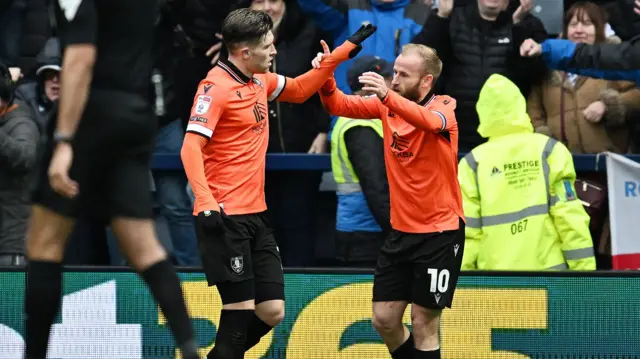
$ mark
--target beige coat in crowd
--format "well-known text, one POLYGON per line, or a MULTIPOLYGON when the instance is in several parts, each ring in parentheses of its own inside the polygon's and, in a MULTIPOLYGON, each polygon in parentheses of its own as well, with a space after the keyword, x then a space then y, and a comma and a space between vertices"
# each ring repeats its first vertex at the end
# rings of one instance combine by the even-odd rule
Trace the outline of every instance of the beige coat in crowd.
POLYGON ((605 151, 620 153, 628 153, 629 145, 629 131, 626 125, 626 116, 630 108, 640 107, 640 91, 635 83, 622 81, 608 81, 578 76, 574 85, 564 72, 552 71, 541 86, 534 87, 528 99, 527 111, 537 132, 546 134, 562 142, 561 109, 562 88, 564 91, 564 105, 565 137, 564 142, 572 153, 597 153, 605 151), (606 111, 600 123, 591 123, 584 118, 583 111, 592 103, 599 100, 606 104, 606 111))

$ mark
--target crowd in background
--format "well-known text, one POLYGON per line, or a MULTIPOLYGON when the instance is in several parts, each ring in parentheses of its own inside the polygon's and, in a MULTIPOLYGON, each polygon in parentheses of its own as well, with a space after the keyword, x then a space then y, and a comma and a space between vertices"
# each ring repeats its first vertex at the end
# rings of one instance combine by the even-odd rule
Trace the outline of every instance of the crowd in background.
MULTIPOLYGON (((467 153, 486 141, 478 129, 480 125, 476 106, 482 88, 493 73, 510 78, 526 99, 526 109, 534 129, 564 144, 572 153, 633 152, 640 144, 636 111, 640 108, 640 93, 636 83, 597 79, 549 69, 540 57, 521 57, 520 46, 527 38, 540 42, 557 36, 578 43, 619 42, 640 34, 640 16, 633 13, 634 0, 619 0, 595 3, 564 0, 566 12, 558 34, 547 31, 550 25, 535 15, 535 0, 376 0, 366 1, 344 0, 159 0, 154 79, 150 79, 150 97, 157 93, 154 86, 162 86, 162 99, 153 99, 161 126, 157 138, 155 153, 178 155, 197 85, 225 50, 221 43, 221 22, 233 8, 246 7, 266 11, 274 20, 277 55, 272 64, 272 71, 293 78, 311 69, 311 61, 321 49, 320 39, 338 45, 365 22, 378 26, 377 32, 365 42, 358 57, 339 66, 334 75, 342 92, 359 94, 357 76, 366 71, 377 71, 389 79, 393 75, 392 64, 404 44, 419 43, 436 49, 444 66, 435 92, 449 95, 457 100, 456 116, 460 127, 460 153, 467 153)), ((267 171, 265 192, 272 223, 285 266, 348 265, 372 267, 385 234, 389 229, 389 201, 382 152, 382 141, 375 127, 351 129, 340 125, 339 119, 328 116, 317 96, 303 104, 269 103, 269 153, 334 153, 334 175, 329 177, 318 171, 267 171), (341 157, 357 175, 361 196, 355 201, 321 189, 327 182, 344 183, 346 178, 336 176, 335 163, 341 163, 341 157), (335 153, 340 142, 347 152, 335 153)), ((2 102, 0 122, 0 265, 24 264, 24 238, 29 216, 29 198, 40 163, 41 150, 48 139, 48 129, 60 90, 61 52, 46 0, 0 0, 0 60, 4 65, 2 77, 10 82, 9 91, 0 91, 2 102)), ((185 172, 153 170, 150 176, 156 199, 159 229, 176 265, 197 267, 200 262, 193 225, 192 204, 185 172)), ((117 265, 124 264, 104 218, 79 218, 67 251, 66 264, 117 265)), ((585 200, 599 203, 586 211, 590 218, 590 232, 600 268, 607 268, 609 235, 606 205, 606 179, 603 173, 578 174, 576 185, 585 200)))

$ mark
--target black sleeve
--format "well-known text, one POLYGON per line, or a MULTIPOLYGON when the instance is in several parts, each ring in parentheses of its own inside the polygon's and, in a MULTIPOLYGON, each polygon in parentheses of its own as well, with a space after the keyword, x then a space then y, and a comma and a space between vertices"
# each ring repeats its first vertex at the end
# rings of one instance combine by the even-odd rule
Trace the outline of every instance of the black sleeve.
POLYGON ((97 22, 98 20, 94 0, 76 0, 74 1, 56 0, 56 21, 59 35, 65 46, 73 44, 96 44, 97 38, 97 22))
POLYGON ((420 33, 413 38, 412 43, 420 44, 428 46, 436 50, 441 61, 446 64, 450 59, 452 55, 452 51, 450 35, 450 19, 453 14, 453 10, 448 18, 443 18, 437 15, 437 10, 433 10, 431 14, 428 17, 420 33))
POLYGON ((39 137, 39 131, 35 121, 27 116, 30 114, 25 110, 13 110, 22 112, 12 115, 18 118, 14 120, 19 123, 13 127, 11 133, 6 133, 0 129, 0 163, 3 164, 3 169, 17 173, 21 173, 32 169, 36 161, 36 154, 39 137))
POLYGON ((345 134, 345 142, 349 158, 358 177, 369 208, 380 227, 387 233, 390 229, 390 202, 388 184, 384 160, 384 146, 382 137, 379 136, 374 129, 367 127, 355 127, 348 130, 345 134))
POLYGON ((640 39, 637 37, 630 41, 619 44, 609 44, 603 43, 591 45, 583 44, 578 44, 573 57, 568 63, 566 68, 607 70, 622 71, 627 71, 640 70, 640 39))

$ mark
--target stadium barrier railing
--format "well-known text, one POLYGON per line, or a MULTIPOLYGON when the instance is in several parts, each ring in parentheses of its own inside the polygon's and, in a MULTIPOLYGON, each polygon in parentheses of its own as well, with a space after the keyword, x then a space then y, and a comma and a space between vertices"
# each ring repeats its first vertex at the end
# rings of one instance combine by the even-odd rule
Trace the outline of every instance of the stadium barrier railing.
MULTIPOLYGON (((321 171, 331 171, 330 154, 290 154, 268 153, 266 162, 267 170, 298 170, 321 171)), ((573 154, 574 164, 577 172, 597 172, 606 170, 606 162, 604 154, 595 155, 593 154, 573 154)), ((153 155, 152 164, 152 168, 159 170, 174 170, 183 168, 180 156, 176 155, 162 154, 153 155)), ((626 157, 640 163, 640 155, 626 155, 626 157)), ((465 154, 460 154, 461 159, 465 154)))
MULTIPOLYGON (((443 358, 462 359, 505 358, 637 358, 640 351, 640 331, 637 324, 640 313, 637 296, 640 291, 640 271, 581 272, 565 271, 561 272, 464 272, 460 278, 452 310, 445 310, 441 322, 443 358)), ((60 314, 53 329, 50 358, 93 358, 162 359, 178 357, 165 320, 142 281, 129 269, 109 267, 70 267, 65 274, 64 298, 60 314)), ((286 269, 286 313, 284 321, 247 354, 245 358, 314 359, 349 359, 390 358, 388 352, 371 324, 372 273, 366 270, 328 269, 286 269)), ((25 274, 21 269, 0 269, 0 359, 21 358, 24 332, 23 313, 25 274)), ((212 345, 222 304, 215 289, 208 286, 204 275, 196 268, 180 270, 184 293, 203 355, 212 345)), ((410 310, 406 311, 403 322, 410 324, 410 310)))

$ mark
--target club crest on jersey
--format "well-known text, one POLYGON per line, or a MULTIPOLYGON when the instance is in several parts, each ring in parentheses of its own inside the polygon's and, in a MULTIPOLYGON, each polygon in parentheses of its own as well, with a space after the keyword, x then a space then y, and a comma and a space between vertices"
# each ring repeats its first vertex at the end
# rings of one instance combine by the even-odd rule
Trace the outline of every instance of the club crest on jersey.
POLYGON ((232 270, 237 274, 242 274, 244 268, 243 267, 243 256, 239 256, 235 257, 232 257, 230 261, 230 265, 232 270))
POLYGON ((210 107, 212 99, 211 96, 200 95, 197 99, 195 109, 195 113, 199 115, 203 115, 203 114, 207 113, 210 107))
POLYGON ((254 77, 253 80, 253 82, 257 84, 258 86, 263 87, 263 86, 262 82, 258 79, 254 77))

